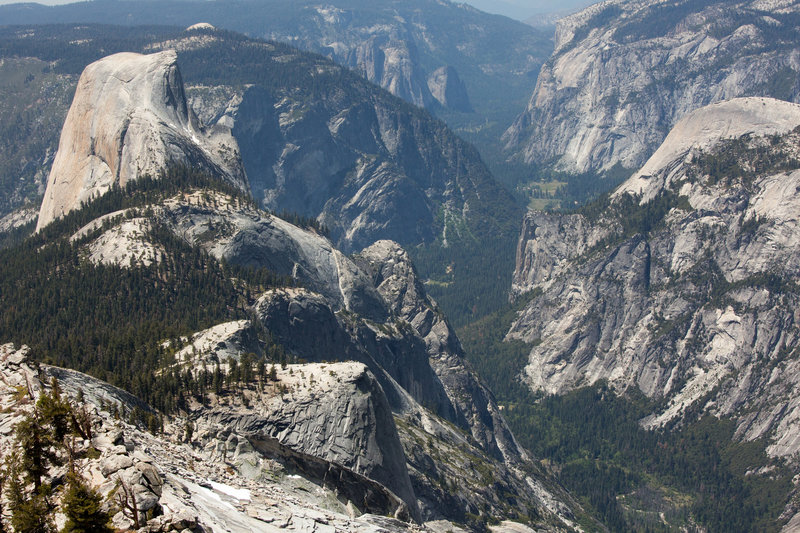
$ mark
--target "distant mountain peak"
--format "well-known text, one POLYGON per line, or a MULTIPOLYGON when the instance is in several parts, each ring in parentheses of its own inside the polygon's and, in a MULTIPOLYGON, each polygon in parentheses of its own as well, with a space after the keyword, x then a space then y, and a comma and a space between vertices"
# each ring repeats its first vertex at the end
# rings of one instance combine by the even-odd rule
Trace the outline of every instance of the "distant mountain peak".
POLYGON ((126 52, 110 55, 87 66, 82 74, 62 132, 58 151, 51 170, 37 225, 39 229, 116 185, 123 185, 145 174, 155 175, 168 164, 189 163, 201 167, 246 190, 247 186, 236 142, 229 132, 221 128, 206 130, 188 105, 175 51, 170 50, 148 55, 126 52))

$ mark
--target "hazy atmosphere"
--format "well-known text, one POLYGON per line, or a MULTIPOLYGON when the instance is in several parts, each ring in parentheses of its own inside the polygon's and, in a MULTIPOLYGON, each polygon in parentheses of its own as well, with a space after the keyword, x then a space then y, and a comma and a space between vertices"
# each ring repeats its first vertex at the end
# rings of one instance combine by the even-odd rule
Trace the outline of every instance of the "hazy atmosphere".
POLYGON ((567 533, 794 533, 800 531, 800 63, 800 0, 609 0, 588 6, 588 0, 109 0, 0 2, 0 533, 567 533))
MULTIPOLYGON (((591 4, 593 0, 567 0, 563 1, 551 0, 476 0, 465 3, 470 4, 488 13, 499 14, 520 20, 524 20, 534 15, 546 13, 567 11, 591 4)), ((47 5, 54 5, 74 3, 70 0, 44 0, 36 3, 47 5)), ((0 5, 8 4, 21 3, 16 0, 0 0, 0 5)))

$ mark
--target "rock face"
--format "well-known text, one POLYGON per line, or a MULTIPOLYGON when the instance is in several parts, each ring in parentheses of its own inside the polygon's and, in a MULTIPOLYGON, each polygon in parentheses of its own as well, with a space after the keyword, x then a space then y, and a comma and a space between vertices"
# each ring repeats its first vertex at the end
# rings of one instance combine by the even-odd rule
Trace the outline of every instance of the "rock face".
POLYGON ((646 202, 655 198, 668 184, 664 182, 664 178, 673 176, 663 170, 672 164, 700 151, 713 149, 723 139, 734 139, 753 134, 762 136, 786 134, 800 124, 800 109, 798 105, 768 98, 739 98, 707 106, 698 110, 678 122, 655 153, 650 158, 645 165, 614 193, 615 198, 625 194, 641 196, 640 202, 646 202))
MULTIPOLYGON (((321 56, 301 52, 286 45, 253 40, 231 33, 200 28, 191 31, 165 30, 144 35, 132 31, 135 40, 114 43, 141 51, 178 50, 187 100, 214 132, 231 130, 242 159, 251 192, 262 206, 279 213, 286 211, 323 222, 334 245, 345 253, 352 253, 380 239, 392 239, 404 246, 430 245, 426 249, 449 247, 448 253, 461 263, 468 257, 488 263, 498 248, 510 250, 523 212, 518 204, 493 178, 477 151, 429 114, 403 102, 321 56)), ((160 250, 145 248, 139 236, 148 229, 146 221, 136 219, 118 230, 128 243, 98 242, 90 254, 93 262, 154 261, 160 250)), ((99 56, 104 29, 93 26, 51 30, 48 50, 62 50, 65 67, 79 63, 69 42, 80 39, 99 56)), ((447 272, 444 262, 426 261, 422 275, 462 283, 467 276, 497 296, 500 289, 498 279, 473 276, 467 267, 447 272)), ((0 30, 0 40, 9 39, 20 55, 41 53, 32 44, 45 37, 37 34, 31 43, 0 30)), ((36 169, 47 168, 47 160, 36 159, 36 169)), ((24 125, 39 121, 25 114, 24 125)), ((35 183, 28 181, 21 188, 35 188, 35 183)), ((44 207, 54 210, 49 199, 44 207)))
POLYGON ((387 36, 373 36, 358 44, 354 49, 350 51, 345 62, 360 71, 365 78, 389 91, 396 96, 422 107, 430 107, 436 101, 425 81, 425 75, 422 71, 419 58, 413 43, 402 39, 395 35, 387 36))
POLYGON ((517 210, 512 207, 506 212, 492 211, 491 205, 514 205, 513 198, 496 184, 475 150, 459 139, 442 124, 377 92, 355 99, 349 95, 363 92, 363 88, 354 87, 351 93, 332 86, 311 100, 299 99, 289 91, 279 96, 255 86, 220 107, 221 121, 233 125, 233 133, 239 143, 253 194, 266 208, 277 211, 287 210, 316 218, 330 229, 332 240, 345 252, 356 251, 380 239, 392 239, 407 245, 432 241, 438 237, 457 239, 460 225, 494 227, 497 219, 506 223, 517 210))
POLYGON ((682 419, 687 412, 708 412, 737 421, 737 439, 769 438, 771 456, 790 457, 800 449, 800 412, 792 391, 799 385, 796 345, 800 337, 797 309, 798 256, 795 236, 800 224, 800 168, 797 148, 800 105, 763 98, 749 98, 711 105, 683 118, 648 162, 613 194, 602 208, 571 215, 528 214, 520 241, 514 285, 515 292, 532 294, 507 336, 533 343, 524 378, 534 389, 556 394, 605 379, 619 390, 634 388, 664 403, 642 422, 653 428, 682 419))
POLYGON ((379 241, 359 253, 369 263, 377 289, 389 306, 392 314, 405 320, 424 341, 431 367, 442 384, 449 398, 453 401, 454 415, 452 420, 462 427, 470 429, 473 438, 488 453, 510 464, 515 464, 528 459, 526 452, 518 445, 502 417, 491 393, 477 378, 465 362, 463 350, 458 339, 434 301, 428 297, 408 255, 398 244, 390 241, 379 241))
MULTIPOLYGON (((363 513, 391 514, 405 504, 389 490, 352 470, 316 456, 299 453, 268 436, 252 411, 218 407, 195 415, 198 439, 191 444, 180 442, 182 419, 165 419, 165 432, 157 436, 114 418, 106 407, 112 406, 124 413, 136 408, 150 410, 131 395, 79 372, 42 365, 36 371, 27 358, 27 349, 0 345, 0 403, 4 408, 0 421, 0 451, 5 457, 13 443, 13 427, 29 410, 34 402, 19 400, 19 389, 30 390, 34 400, 50 388, 42 383, 55 376, 72 404, 89 414, 93 438, 72 444, 80 454, 77 464, 86 482, 111 502, 123 483, 135 496, 142 531, 150 532, 223 530, 238 533, 283 529, 309 533, 324 525, 343 531, 405 531, 415 529, 409 522, 384 518, 378 522, 369 514, 356 518, 359 508, 363 513), (79 390, 84 403, 78 404, 79 390)), ((271 419, 278 425, 281 415, 310 408, 306 415, 326 406, 334 398, 345 411, 333 409, 322 423, 337 428, 332 440, 320 443, 336 450, 336 445, 353 441, 377 453, 372 462, 381 463, 403 457, 390 415, 379 411, 387 406, 379 388, 358 364, 329 365, 324 373, 318 368, 293 366, 297 379, 291 380, 287 370, 280 377, 293 382, 293 393, 272 398, 278 405, 271 419), (304 369, 317 379, 317 388, 301 384, 300 373, 304 369), (365 442, 345 440, 343 429, 361 437, 365 442), (394 450, 387 446, 386 438, 393 439, 394 450), (383 424, 386 436, 374 430, 383 424), (341 423, 346 419, 356 423, 350 426, 341 423), (380 455, 391 450, 398 455, 380 455)), ((114 509, 113 525, 119 529, 132 529, 132 517, 114 509)), ((402 489, 403 478, 408 488, 408 476, 404 466, 386 483, 402 489)), ((64 475, 64 469, 56 467, 45 476, 45 480, 64 475)), ((323 438, 310 431, 302 434, 302 438, 323 438)), ((59 502, 61 491, 55 491, 54 504, 59 502)), ((298 435, 290 430, 286 440, 298 435)), ((406 507, 404 520, 411 518, 406 507)), ((63 514, 55 518, 63 523, 63 514)))
POLYGON ((121 186, 145 174, 155 175, 168 164, 184 164, 202 167, 244 189, 246 183, 235 140, 222 128, 205 131, 187 105, 175 51, 166 51, 157 54, 143 55, 132 53, 115 54, 89 65, 82 74, 62 132, 59 149, 52 166, 37 225, 39 229, 89 200, 106 192, 116 185, 121 186))
MULTIPOLYGON (((0 216, 41 196, 55 155, 60 130, 87 54, 96 58, 117 51, 149 53, 159 49, 177 50, 180 55, 192 55, 198 48, 224 41, 227 52, 239 57, 198 62, 199 72, 190 72, 192 61, 179 60, 185 81, 211 89, 224 85, 238 87, 252 83, 272 90, 275 81, 291 85, 302 70, 283 48, 275 57, 248 54, 254 42, 244 45, 231 33, 217 32, 208 24, 256 37, 272 39, 326 56, 415 105, 427 106, 433 111, 445 111, 430 87, 429 78, 445 65, 450 67, 446 87, 458 88, 453 72, 463 82, 470 106, 465 107, 460 96, 454 100, 450 88, 446 104, 453 107, 444 116, 455 116, 460 128, 465 122, 480 127, 488 121, 503 129, 524 104, 541 65, 552 50, 552 31, 539 31, 520 22, 483 13, 462 4, 425 0, 409 2, 377 1, 368 5, 348 0, 320 6, 306 1, 289 3, 271 0, 266 2, 247 2, 234 9, 220 10, 205 2, 168 1, 131 10, 123 4, 110 5, 99 11, 92 6, 43 6, 22 10, 0 5, 0 19, 9 25, 0 31, 5 46, 0 70, 7 83, 0 109, 0 118, 9 125, 0 138, 0 216), (10 26, 16 24, 62 23, 83 21, 80 26, 42 29, 27 33, 10 26), (115 24, 124 19, 129 25, 106 44, 101 42, 110 37, 105 28, 89 22, 115 24), (229 76, 214 71, 219 64, 229 65, 229 76), (132 29, 138 25, 160 25, 145 32, 132 29), (39 43, 44 38, 48 42, 46 58, 39 43), (48 68, 52 60, 60 61, 58 69, 48 68), (23 129, 31 133, 21 136, 14 133, 23 129), (75 48, 74 41, 81 41, 80 52, 75 48)), ((301 82, 294 94, 280 95, 312 103, 318 100, 305 94, 313 84, 301 82)), ((270 151, 268 168, 277 162, 270 151)), ((337 114, 352 105, 344 101, 337 114)), ((397 235, 381 235, 397 240, 397 235)))
POLYGON ((431 73, 428 77, 427 83, 433 97, 443 106, 465 112, 471 111, 471 107, 467 91, 456 70, 449 66, 445 66, 437 69, 431 73))
POLYGON ((255 449, 272 450, 270 442, 274 440, 289 448, 342 466, 379 483, 398 496, 406 505, 406 514, 416 519, 420 519, 403 452, 388 402, 378 382, 364 365, 356 363, 293 365, 291 371, 281 370, 277 379, 292 391, 287 394, 276 395, 264 402, 259 414, 233 412, 227 408, 218 408, 202 413, 202 425, 207 424, 229 433, 234 433, 247 439, 255 449))
POLYGON ((559 21, 554 54, 543 67, 526 110, 505 133, 508 152, 529 163, 556 163, 559 168, 576 172, 607 170, 618 164, 631 170, 640 167, 660 144, 680 118, 705 105, 742 96, 767 96, 795 102, 799 99, 800 48, 790 35, 794 30, 797 5, 756 1, 719 2, 712 0, 697 2, 613 0, 595 5, 559 21))
MULTIPOLYGON (((512 506, 520 512, 533 507, 556 522, 570 519, 570 508, 550 505, 567 498, 546 482, 547 474, 537 471, 535 477, 519 469, 537 467, 517 444, 492 397, 464 361, 460 343, 435 303, 427 296, 406 252, 394 241, 379 241, 350 259, 334 248, 328 240, 311 230, 302 229, 219 191, 202 190, 173 196, 149 207, 150 224, 173 232, 181 241, 206 249, 213 257, 243 266, 266 267, 302 286, 270 289, 259 296, 252 307, 253 319, 219 324, 183 340, 186 345, 174 355, 177 367, 194 371, 240 359, 242 353, 264 354, 257 332, 262 330, 295 361, 312 362, 279 373, 280 382, 269 396, 248 395, 248 404, 262 407, 232 411, 226 408, 195 411, 192 416, 218 433, 227 427, 265 454, 277 454, 285 460, 301 456, 310 475, 317 475, 322 460, 386 488, 404 506, 400 514, 429 519, 467 520, 467 513, 507 516, 509 506, 502 493, 517 494, 512 506), (419 442, 447 452, 448 460, 430 459, 433 452, 419 442), (494 472, 491 484, 486 476, 487 468, 494 472)), ((110 250, 121 234, 119 228, 139 218, 137 209, 91 223, 77 232, 74 239, 102 227, 100 234, 83 242, 92 251, 100 241, 110 250)), ((396 511, 400 508, 382 496, 380 505, 396 511)), ((118 265, 136 269, 139 263, 122 260, 118 265)))
POLYGON ((177 196, 163 203, 159 210, 161 220, 177 234, 189 242, 206 248, 213 256, 239 265, 264 267, 277 274, 290 277, 322 296, 337 311, 344 309, 377 319, 385 318, 384 306, 367 275, 325 238, 312 231, 301 229, 281 219, 254 208, 245 206, 226 195, 210 191, 177 196))

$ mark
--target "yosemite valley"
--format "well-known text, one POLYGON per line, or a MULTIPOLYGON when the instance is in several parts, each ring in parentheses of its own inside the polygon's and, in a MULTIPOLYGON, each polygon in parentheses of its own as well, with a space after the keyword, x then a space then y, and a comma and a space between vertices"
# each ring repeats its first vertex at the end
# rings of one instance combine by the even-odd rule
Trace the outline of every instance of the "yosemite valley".
POLYGON ((448 0, 300 1, 99 0, 61 5, 0 4, 0 489, 0 531, 356 532, 561 531, 707 532, 800 531, 800 3, 790 0, 611 0, 524 23, 448 0))

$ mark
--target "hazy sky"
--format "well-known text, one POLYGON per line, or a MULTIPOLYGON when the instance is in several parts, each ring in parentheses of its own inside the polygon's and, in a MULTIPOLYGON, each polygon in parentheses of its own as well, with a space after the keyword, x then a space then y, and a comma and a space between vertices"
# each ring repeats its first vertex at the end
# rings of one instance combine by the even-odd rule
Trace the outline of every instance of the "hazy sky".
MULTIPOLYGON (((536 14, 566 10, 591 4, 594 0, 470 0, 466 2, 486 12, 501 14, 522 20, 536 14)), ((38 0, 38 3, 52 5, 70 3, 76 0, 38 0)), ((21 0, 0 0, 0 4, 17 3, 21 0)))
POLYGON ((537 14, 571 10, 589 5, 600 0, 466 0, 466 3, 470 4, 486 12, 501 14, 513 18, 523 20, 537 14))

